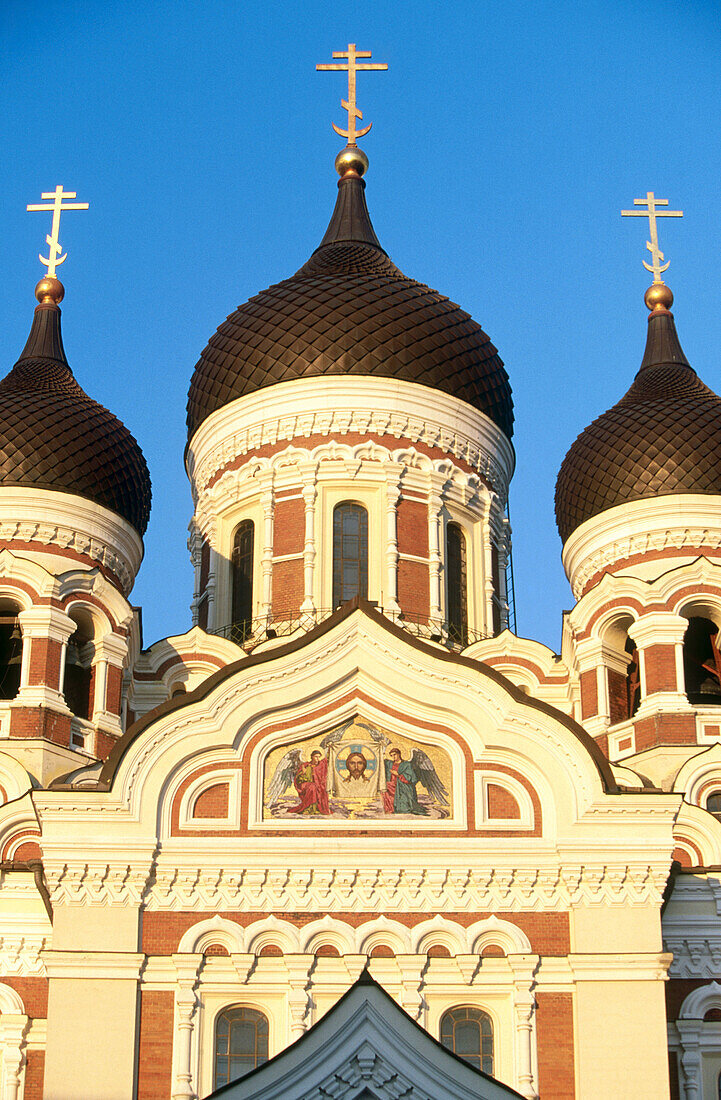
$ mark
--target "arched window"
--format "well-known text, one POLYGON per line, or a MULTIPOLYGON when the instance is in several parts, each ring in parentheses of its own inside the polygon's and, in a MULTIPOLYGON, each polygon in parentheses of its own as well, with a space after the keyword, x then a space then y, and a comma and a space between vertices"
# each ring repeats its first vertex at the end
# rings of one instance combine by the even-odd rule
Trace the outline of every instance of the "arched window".
POLYGON ((447 611, 448 632, 450 640, 464 646, 468 643, 467 581, 466 540, 461 527, 455 523, 448 523, 446 532, 447 611))
POLYGON ((71 613, 71 617, 76 623, 76 629, 67 642, 63 683, 63 691, 67 705, 76 717, 87 720, 93 719, 93 680, 94 632, 92 620, 89 615, 82 612, 71 613))
POLYGON ((368 515, 366 509, 356 503, 344 502, 335 507, 333 514, 333 580, 332 605, 334 609, 343 603, 357 596, 367 600, 368 590, 368 515))
POLYGON ((268 1019, 262 1012, 243 1006, 233 1006, 224 1010, 219 1016, 216 1023, 214 1065, 214 1087, 217 1088, 243 1076, 251 1070, 268 1060, 268 1019))
POLYGON ((721 820, 721 790, 716 790, 709 794, 706 800, 706 809, 711 813, 719 820, 721 820))
POLYGON ((253 611, 253 567, 254 545, 254 524, 252 520, 246 519, 241 522, 235 533, 232 552, 232 640, 239 642, 245 641, 251 635, 253 611))
POLYGON ((15 698, 19 689, 22 663, 22 635, 18 618, 18 607, 9 601, 0 601, 0 699, 9 700, 15 698))
POLYGON ((441 1022, 441 1041, 442 1045, 485 1073, 493 1074, 494 1061, 492 1021, 486 1012, 470 1007, 459 1007, 450 1010, 443 1015, 441 1022))
POLYGON ((712 704, 721 704, 721 652, 718 647, 721 642, 716 624, 712 620, 702 617, 692 616, 685 634, 683 646, 684 670, 686 692, 690 702, 695 705, 712 704))

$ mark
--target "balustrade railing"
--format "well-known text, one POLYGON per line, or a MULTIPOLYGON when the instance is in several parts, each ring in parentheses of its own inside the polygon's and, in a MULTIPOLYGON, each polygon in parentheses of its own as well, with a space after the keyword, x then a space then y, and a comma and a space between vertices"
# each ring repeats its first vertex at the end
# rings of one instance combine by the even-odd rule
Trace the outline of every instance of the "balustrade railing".
MULTIPOLYGON (((265 642, 289 637, 297 633, 307 632, 330 617, 336 609, 327 608, 306 612, 285 612, 277 611, 272 614, 228 624, 207 630, 212 634, 226 638, 248 651, 265 642)), ((475 642, 489 638, 491 634, 467 629, 460 631, 450 631, 445 620, 433 620, 426 616, 415 616, 397 612, 387 611, 376 605, 374 609, 401 628, 414 636, 440 645, 450 650, 459 652, 475 642)))

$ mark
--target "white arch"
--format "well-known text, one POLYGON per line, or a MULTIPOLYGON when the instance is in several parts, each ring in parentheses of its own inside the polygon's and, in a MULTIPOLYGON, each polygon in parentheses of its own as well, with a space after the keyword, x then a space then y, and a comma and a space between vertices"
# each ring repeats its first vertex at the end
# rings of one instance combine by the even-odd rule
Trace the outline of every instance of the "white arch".
POLYGON ((298 931, 290 922, 270 916, 263 920, 256 922, 245 930, 245 943, 247 953, 259 955, 265 947, 270 946, 278 947, 283 953, 297 953, 301 950, 298 931))
POLYGON ((353 936, 351 927, 345 922, 327 915, 322 918, 312 922, 299 931, 299 939, 302 953, 315 954, 321 946, 333 946, 341 955, 353 953, 353 936))
POLYGON ((502 949, 505 954, 530 953, 532 950, 530 941, 524 932, 518 927, 510 922, 491 915, 483 920, 475 923, 468 928, 468 941, 471 947, 471 953, 482 955, 483 950, 490 946, 496 946, 502 949))
POLYGON ((375 948, 381 946, 388 947, 396 954, 410 953, 411 944, 408 928, 399 922, 385 917, 380 917, 363 925, 357 930, 357 954, 370 955, 375 948))
POLYGON ((687 801, 695 805, 700 805, 700 794, 702 789, 708 781, 717 778, 721 790, 721 744, 715 744, 705 751, 696 755, 686 762, 680 770, 674 783, 674 790, 684 795, 687 801))
POLYGON ((428 953, 429 949, 435 946, 444 946, 453 955, 467 953, 468 947, 468 938, 467 929, 456 922, 451 921, 437 913, 436 916, 415 926, 411 932, 411 952, 421 955, 428 953))
POLYGON ((713 980, 710 984, 699 987, 691 992, 683 1002, 679 1014, 679 1019, 703 1019, 706 1013, 711 1009, 721 1009, 721 984, 713 980))
POLYGON ((226 948, 230 954, 243 952, 244 944, 243 929, 236 923, 216 915, 191 926, 183 935, 178 946, 178 954, 195 954, 202 953, 211 945, 218 944, 226 948))
POLYGON ((24 1004, 19 994, 11 987, 4 984, 0 978, 0 1013, 12 1015, 25 1015, 26 1012, 24 1004))

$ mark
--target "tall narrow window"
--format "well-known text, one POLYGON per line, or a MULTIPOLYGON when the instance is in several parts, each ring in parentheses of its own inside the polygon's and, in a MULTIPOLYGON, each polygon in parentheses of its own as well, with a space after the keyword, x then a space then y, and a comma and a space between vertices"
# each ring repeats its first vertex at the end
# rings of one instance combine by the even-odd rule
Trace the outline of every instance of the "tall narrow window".
POLYGON ((243 642, 248 638, 252 631, 253 588, 254 524, 252 520, 242 520, 235 533, 232 554, 232 641, 243 642))
POLYGON ((262 1012, 243 1006, 233 1006, 223 1011, 218 1018, 216 1024, 214 1066, 214 1087, 217 1088, 243 1076, 251 1070, 268 1060, 268 1019, 262 1012))
POLYGON ((368 517, 366 509, 356 503, 344 502, 335 507, 333 515, 333 585, 332 600, 334 609, 344 602, 358 596, 367 600, 368 588, 368 517))
POLYGON ((494 1058, 492 1021, 486 1012, 470 1007, 458 1007, 445 1013, 441 1021, 441 1044, 477 1068, 488 1074, 493 1075, 494 1058))
POLYGON ((446 532, 447 603, 447 614, 448 632, 450 640, 461 645, 468 645, 467 583, 466 542, 462 528, 457 523, 449 523, 446 532))
POLYGON ((19 610, 13 605, 2 600, 0 607, 0 699, 7 700, 15 698, 19 689, 22 660, 22 636, 17 615, 19 610))

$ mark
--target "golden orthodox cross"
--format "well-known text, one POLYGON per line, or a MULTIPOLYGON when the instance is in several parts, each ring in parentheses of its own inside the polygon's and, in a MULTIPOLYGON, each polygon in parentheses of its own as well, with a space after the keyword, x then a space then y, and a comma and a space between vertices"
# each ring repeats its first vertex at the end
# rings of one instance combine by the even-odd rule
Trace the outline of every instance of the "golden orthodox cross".
POLYGON ((348 71, 348 100, 341 100, 341 105, 348 113, 348 129, 344 131, 332 123, 334 131, 347 139, 349 145, 356 145, 356 139, 368 133, 372 126, 372 122, 357 132, 356 127, 356 119, 362 120, 363 116, 361 111, 356 107, 356 73, 360 70, 388 70, 388 63, 376 63, 358 62, 358 58, 369 58, 373 55, 371 51, 356 51, 356 44, 350 43, 346 51, 333 51, 332 58, 347 58, 347 63, 316 64, 317 71, 348 71))
POLYGON ((27 211, 33 212, 40 211, 53 211, 51 233, 45 237, 49 248, 49 256, 46 258, 39 254, 39 259, 48 269, 48 277, 56 277, 56 267, 65 261, 67 253, 60 255, 62 250, 59 240, 59 228, 61 211, 68 210, 86 210, 90 207, 88 203, 81 203, 63 202, 64 199, 76 199, 76 192, 64 192, 62 185, 58 185, 54 192, 41 193, 41 199, 46 200, 54 200, 50 203, 27 205, 27 211))
POLYGON ((657 206, 668 206, 668 200, 657 199, 653 192, 648 192, 645 199, 634 199, 634 206, 646 206, 647 210, 621 210, 622 216, 640 216, 649 218, 651 241, 647 242, 647 248, 652 254, 652 265, 642 261, 644 267, 654 275, 654 283, 662 283, 661 274, 668 269, 670 262, 663 263, 665 257, 659 248, 658 241, 656 217, 682 217, 684 212, 680 211, 657 210, 657 206))

